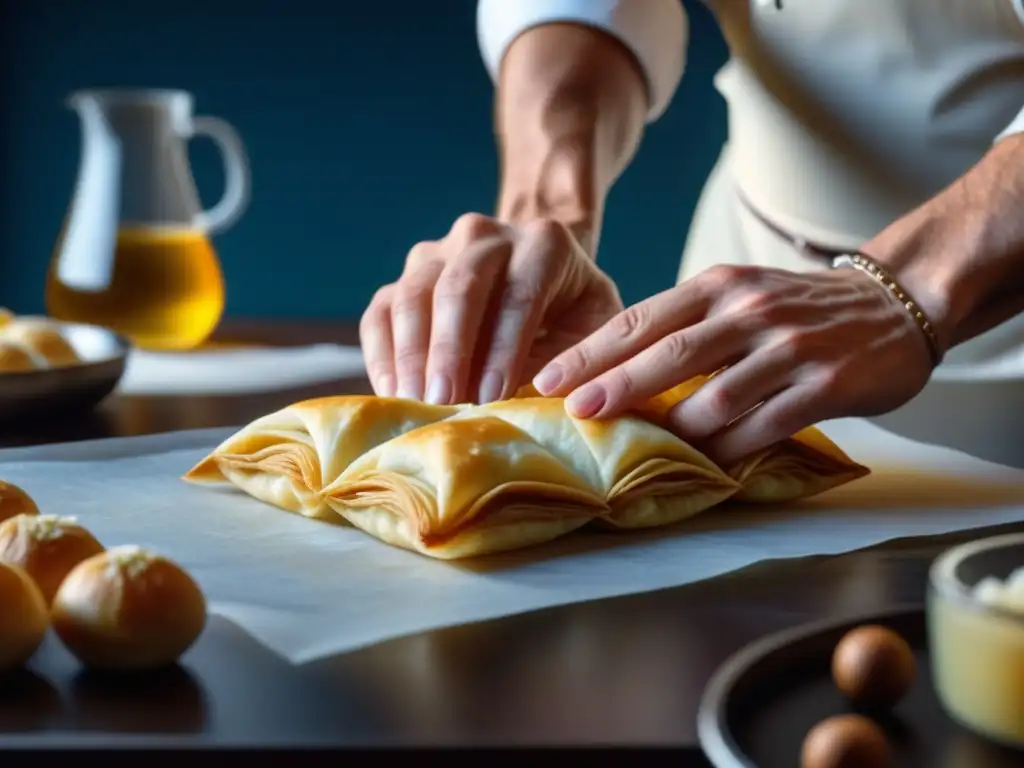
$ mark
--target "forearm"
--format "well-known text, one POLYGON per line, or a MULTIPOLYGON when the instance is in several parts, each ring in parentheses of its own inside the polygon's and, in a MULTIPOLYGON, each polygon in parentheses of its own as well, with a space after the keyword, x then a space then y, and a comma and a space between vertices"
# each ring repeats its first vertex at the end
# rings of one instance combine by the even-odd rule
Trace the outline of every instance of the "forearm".
POLYGON ((509 48, 502 65, 497 92, 495 122, 501 162, 501 182, 498 205, 498 218, 516 223, 537 218, 555 218, 571 228, 591 255, 595 254, 607 194, 638 148, 650 104, 643 74, 633 55, 613 37, 599 30, 568 24, 546 24, 522 34, 509 48))
POLYGON ((955 346, 1024 311, 1024 133, 1004 138, 972 169, 937 196, 887 228, 863 247, 863 251, 887 267, 914 297, 934 323, 944 348, 955 346))

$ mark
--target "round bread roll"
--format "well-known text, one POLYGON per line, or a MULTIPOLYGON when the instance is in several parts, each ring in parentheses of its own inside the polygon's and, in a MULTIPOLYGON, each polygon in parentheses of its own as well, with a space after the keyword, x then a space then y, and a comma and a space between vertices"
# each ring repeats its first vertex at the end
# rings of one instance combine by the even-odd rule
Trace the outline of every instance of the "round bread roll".
POLYGON ((0 307, 0 328, 1 328, 8 324, 14 317, 14 313, 4 307, 0 307))
POLYGON ((3 340, 29 347, 54 367, 73 365, 80 362, 80 357, 70 343, 63 335, 58 324, 45 318, 14 318, 2 330, 3 340))
POLYGON ((20 566, 35 580, 48 606, 52 603, 59 587, 69 572, 81 562, 104 551, 103 545, 86 529, 79 524, 75 518, 50 515, 20 515, 0 523, 0 561, 20 566))
POLYGON ((62 583, 52 606, 52 622, 58 637, 82 663, 95 668, 115 670, 135 670, 165 666, 173 663, 192 646, 203 630, 206 622, 206 601, 198 585, 180 566, 160 555, 137 546, 119 546, 94 556, 76 566, 62 583))
POLYGON ((0 523, 8 519, 21 515, 39 515, 39 510, 33 499, 21 488, 13 484, 0 480, 0 523))
POLYGON ((15 565, 0 563, 0 672, 7 672, 25 665, 40 647, 48 627, 48 613, 46 604, 39 589, 30 576, 22 569, 15 565))
POLYGON ((36 370, 39 366, 30 351, 21 345, 12 342, 0 341, 0 373, 15 373, 36 370))

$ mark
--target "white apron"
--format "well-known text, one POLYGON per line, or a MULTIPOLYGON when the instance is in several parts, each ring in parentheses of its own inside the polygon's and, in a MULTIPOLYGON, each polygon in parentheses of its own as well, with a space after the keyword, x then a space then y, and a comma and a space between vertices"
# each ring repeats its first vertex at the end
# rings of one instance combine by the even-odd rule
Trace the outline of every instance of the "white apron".
MULTIPOLYGON (((791 235, 832 248, 856 248, 898 217, 929 198, 969 168, 1024 105, 1024 24, 1008 0, 787 0, 782 11, 741 0, 720 0, 714 5, 734 57, 716 76, 716 85, 729 105, 729 138, 699 200, 678 274, 681 281, 717 263, 752 264, 802 271, 824 268, 824 262, 803 254, 748 209, 736 190, 766 218, 791 235)), ((912 438, 954 447, 985 459, 1024 467, 1024 315, 951 350, 922 393, 901 409, 875 420, 879 425, 912 438)))

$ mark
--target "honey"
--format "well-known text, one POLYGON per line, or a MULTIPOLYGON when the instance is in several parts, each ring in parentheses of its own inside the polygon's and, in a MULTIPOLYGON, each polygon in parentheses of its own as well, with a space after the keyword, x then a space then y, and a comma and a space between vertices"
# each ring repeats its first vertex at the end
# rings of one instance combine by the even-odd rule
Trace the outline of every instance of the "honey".
MULTIPOLYGON (((217 254, 205 233, 196 229, 156 228, 121 229, 117 234, 111 277, 104 289, 96 291, 79 290, 59 280, 56 257, 46 279, 46 304, 48 313, 58 320, 103 326, 114 330, 144 349, 169 351, 191 349, 203 343, 215 329, 223 313, 225 298, 224 282, 217 254)), ((59 240, 55 250, 59 255, 62 245, 59 240)))

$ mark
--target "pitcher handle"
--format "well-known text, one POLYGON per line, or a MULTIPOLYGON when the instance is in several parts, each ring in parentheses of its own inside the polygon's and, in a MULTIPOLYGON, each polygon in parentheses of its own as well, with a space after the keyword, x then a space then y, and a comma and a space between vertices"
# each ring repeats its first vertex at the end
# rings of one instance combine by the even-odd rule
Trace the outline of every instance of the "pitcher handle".
POLYGON ((239 135, 232 125, 223 119, 211 116, 198 116, 193 119, 190 138, 205 136, 217 143, 223 157, 225 173, 225 191, 220 201, 211 208, 199 214, 197 224, 210 234, 225 230, 234 225, 244 212, 249 202, 251 189, 251 179, 249 163, 244 144, 239 135))

